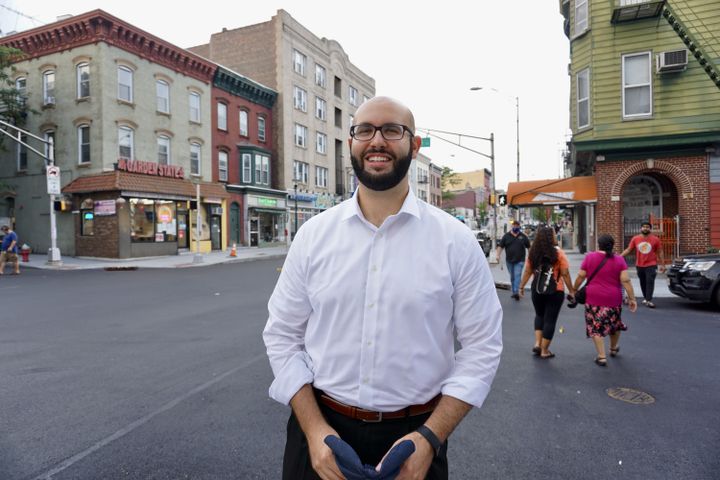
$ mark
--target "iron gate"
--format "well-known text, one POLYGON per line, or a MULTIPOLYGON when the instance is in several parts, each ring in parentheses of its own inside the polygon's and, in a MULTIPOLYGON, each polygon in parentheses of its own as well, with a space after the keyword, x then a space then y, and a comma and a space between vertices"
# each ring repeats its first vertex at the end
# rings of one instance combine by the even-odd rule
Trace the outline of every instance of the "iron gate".
MULTIPOLYGON (((652 226, 652 233, 656 235, 661 241, 663 254, 666 264, 671 264, 675 258, 679 257, 679 216, 668 218, 656 217, 650 214, 649 221, 652 226)), ((633 236, 641 233, 641 225, 647 220, 625 219, 624 221, 623 250, 629 243, 633 236)), ((629 265, 635 265, 635 250, 626 257, 629 265)))

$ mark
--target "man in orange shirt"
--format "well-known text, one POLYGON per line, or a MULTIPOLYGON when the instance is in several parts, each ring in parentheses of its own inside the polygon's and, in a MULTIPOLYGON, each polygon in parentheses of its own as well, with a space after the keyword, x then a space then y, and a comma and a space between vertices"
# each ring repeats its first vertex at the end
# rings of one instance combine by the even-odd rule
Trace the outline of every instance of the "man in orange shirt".
POLYGON ((654 290, 654 284, 658 269, 662 274, 665 270, 665 263, 662 248, 661 240, 650 232, 652 227, 649 222, 643 222, 641 226, 641 233, 633 237, 628 246, 621 254, 624 257, 634 250, 636 251, 636 269, 644 299, 641 303, 650 308, 655 308, 655 304, 652 301, 654 290), (658 267, 658 258, 660 262, 658 267))

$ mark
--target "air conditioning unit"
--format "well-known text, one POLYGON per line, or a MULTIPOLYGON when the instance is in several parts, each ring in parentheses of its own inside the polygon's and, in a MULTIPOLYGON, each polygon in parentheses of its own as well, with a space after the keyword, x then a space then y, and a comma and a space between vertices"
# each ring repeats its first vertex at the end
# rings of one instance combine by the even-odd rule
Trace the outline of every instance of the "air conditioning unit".
POLYGON ((656 67, 657 73, 678 72, 686 69, 688 62, 688 52, 685 48, 681 50, 661 52, 656 56, 656 67))

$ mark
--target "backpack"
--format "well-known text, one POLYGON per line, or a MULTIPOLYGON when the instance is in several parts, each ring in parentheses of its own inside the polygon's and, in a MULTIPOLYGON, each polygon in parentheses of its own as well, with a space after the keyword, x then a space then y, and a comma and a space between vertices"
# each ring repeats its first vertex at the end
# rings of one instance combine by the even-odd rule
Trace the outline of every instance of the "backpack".
POLYGON ((534 292, 540 295, 549 295, 557 292, 557 280, 553 274, 553 267, 548 257, 543 257, 543 260, 540 266, 534 270, 533 282, 532 283, 532 288, 534 292))

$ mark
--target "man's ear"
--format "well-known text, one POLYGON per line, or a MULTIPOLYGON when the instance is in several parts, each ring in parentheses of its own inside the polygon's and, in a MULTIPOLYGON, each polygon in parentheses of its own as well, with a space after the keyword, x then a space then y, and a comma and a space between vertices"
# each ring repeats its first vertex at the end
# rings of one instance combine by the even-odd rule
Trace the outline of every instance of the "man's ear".
POLYGON ((411 143, 412 147, 412 158, 416 158, 421 146, 422 140, 423 139, 419 136, 414 136, 411 143))
POLYGON ((351 151, 352 148, 352 137, 349 137, 348 140, 348 144, 351 151))

